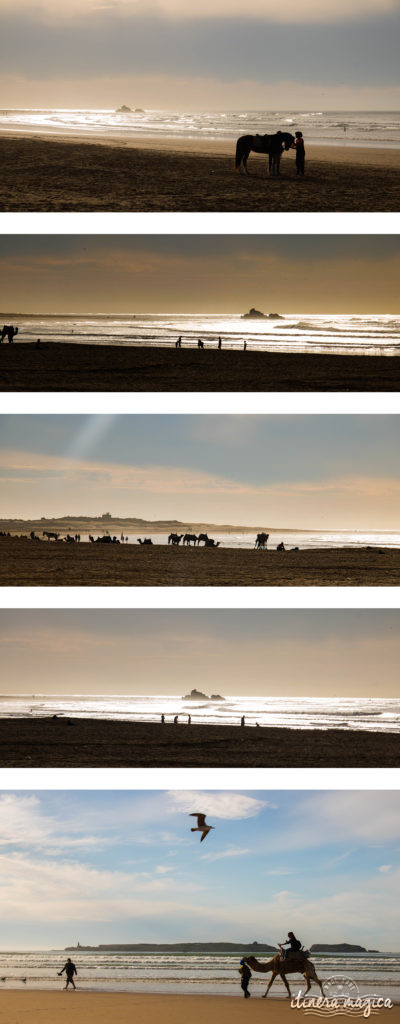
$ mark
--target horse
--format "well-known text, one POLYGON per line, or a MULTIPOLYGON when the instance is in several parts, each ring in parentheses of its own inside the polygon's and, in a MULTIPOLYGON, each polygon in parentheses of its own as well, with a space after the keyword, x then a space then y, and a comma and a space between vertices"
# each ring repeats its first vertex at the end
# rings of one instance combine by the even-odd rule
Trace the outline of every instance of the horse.
POLYGON ((14 338, 18 332, 18 327, 14 327, 13 325, 4 325, 1 332, 0 337, 0 344, 7 336, 9 344, 12 344, 14 338))
POLYGON ((238 172, 242 166, 247 174, 247 160, 251 151, 259 153, 264 153, 269 155, 269 173, 272 175, 279 175, 280 171, 280 161, 283 150, 288 150, 294 146, 295 142, 294 136, 289 133, 279 131, 273 135, 261 135, 257 134, 253 136, 249 135, 240 137, 237 141, 235 163, 235 168, 238 172))
POLYGON ((257 534, 254 546, 256 550, 264 549, 267 547, 267 543, 269 538, 269 533, 262 532, 257 534))
POLYGON ((43 536, 50 540, 53 538, 56 542, 59 538, 60 534, 55 532, 47 531, 42 531, 43 536))

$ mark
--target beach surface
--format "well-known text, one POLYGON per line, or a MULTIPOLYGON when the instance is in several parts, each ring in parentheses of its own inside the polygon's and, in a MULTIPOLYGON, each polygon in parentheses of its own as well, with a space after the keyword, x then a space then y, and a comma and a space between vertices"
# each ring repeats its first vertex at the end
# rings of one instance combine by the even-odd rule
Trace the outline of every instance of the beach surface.
MULTIPOLYGON (((141 1024, 191 1024, 203 1024, 205 1015, 210 1024, 240 1024, 250 1016, 257 1024, 264 1024, 269 1005, 273 1016, 274 1024, 287 1024, 291 1021, 305 1018, 304 1010, 292 1009, 289 1000, 281 1000, 268 996, 267 1009, 264 1000, 256 998, 250 1000, 250 1009, 239 990, 238 997, 216 996, 168 995, 97 993, 80 991, 58 992, 2 992, 0 1013, 8 1024, 54 1024, 55 1019, 61 1024, 70 1024, 71 1018, 77 1024, 129 1024, 134 1020, 141 1024)), ((379 1010, 379 1019, 388 1019, 394 1024, 400 1024, 400 1006, 396 1005, 389 1010, 379 1010)), ((317 994, 315 987, 310 994, 317 994)))
POLYGON ((5 344, 0 347, 0 391, 14 391, 216 391, 220 392, 237 391, 400 391, 400 356, 380 356, 259 352, 249 351, 181 349, 158 347, 45 343, 38 349, 34 343, 17 343, 5 344))
POLYGON ((187 724, 183 715, 180 723, 135 722, 50 716, 41 718, 0 718, 0 767, 7 767, 252 767, 340 767, 400 767, 400 735, 393 733, 329 729, 325 730, 301 730, 278 727, 256 727, 219 725, 187 724))
POLYGON ((395 212, 400 209, 400 150, 343 146, 307 146, 306 174, 303 179, 296 176, 294 151, 287 152, 282 160, 280 177, 268 178, 265 157, 253 154, 249 158, 249 175, 234 173, 234 143, 168 139, 142 139, 132 142, 52 137, 3 133, 0 137, 0 151, 2 171, 0 186, 0 211, 138 211, 142 212, 181 211, 314 211, 395 212))
POLYGON ((400 582, 400 549, 380 548, 317 548, 294 551, 261 551, 233 548, 170 547, 166 545, 70 544, 59 541, 32 541, 25 537, 0 537, 0 586, 397 586, 400 582))

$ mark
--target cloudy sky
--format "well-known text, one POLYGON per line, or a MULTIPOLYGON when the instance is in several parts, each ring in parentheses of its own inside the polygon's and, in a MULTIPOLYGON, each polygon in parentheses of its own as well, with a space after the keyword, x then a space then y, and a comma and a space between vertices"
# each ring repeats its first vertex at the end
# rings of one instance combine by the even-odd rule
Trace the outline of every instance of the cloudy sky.
POLYGON ((396 610, 162 610, 72 610, 0 610, 0 646, 4 694, 110 694, 110 678, 113 694, 182 695, 194 687, 226 696, 243 696, 245 682, 247 694, 296 697, 300 695, 334 697, 398 697, 398 667, 400 660, 400 612, 396 610))
POLYGON ((132 106, 174 109, 293 109, 382 110, 399 109, 398 32, 399 0, 305 0, 300 4, 292 0, 209 0, 195 6, 184 0, 71 0, 67 5, 61 0, 0 0, 0 32, 2 39, 1 94, 3 107, 117 107, 122 101, 132 106))
POLYGON ((4 313, 156 313, 169 312, 241 313, 254 305, 262 309, 304 313, 399 313, 398 282, 400 274, 400 239, 396 236, 252 236, 71 236, 19 235, 0 238, 0 272, 4 313))
POLYGON ((98 515, 109 511, 113 516, 165 519, 272 528, 397 530, 400 493, 399 444, 400 424, 398 416, 297 415, 257 416, 170 415, 92 416, 13 415, 0 417, 0 518, 31 518, 71 515, 98 515))
POLYGON ((371 948, 398 950, 400 806, 398 792, 295 792, 287 791, 129 792, 75 791, 35 792, 20 791, 0 793, 0 949, 55 948, 79 942, 93 944, 112 942, 243 941, 278 942, 290 926, 306 946, 316 942, 356 942, 371 948), (191 834, 189 813, 200 808, 216 828, 200 847, 197 834, 191 834))

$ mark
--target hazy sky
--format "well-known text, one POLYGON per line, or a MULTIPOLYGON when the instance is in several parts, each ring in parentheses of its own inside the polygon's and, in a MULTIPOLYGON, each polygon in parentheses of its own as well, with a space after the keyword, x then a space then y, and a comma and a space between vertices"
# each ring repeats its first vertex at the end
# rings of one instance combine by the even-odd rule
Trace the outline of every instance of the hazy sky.
POLYGON ((109 513, 119 516, 278 528, 351 529, 399 529, 400 474, 399 454, 400 424, 399 416, 296 415, 259 416, 169 415, 93 416, 13 415, 0 417, 0 518, 27 518, 109 513))
POLYGON ((254 109, 398 109, 400 105, 398 58, 399 0, 305 0, 300 4, 292 0, 209 0, 195 6, 184 0, 72 0, 67 5, 61 0, 0 0, 0 31, 2 42, 1 93, 3 106, 114 107, 124 102, 132 106, 183 109, 249 108, 254 109))
POLYGON ((0 642, 3 694, 92 694, 183 695, 195 687, 207 693, 219 692, 226 696, 243 696, 244 692, 257 696, 399 697, 398 667, 400 660, 400 612, 396 610, 178 610, 36 610, 0 610, 0 642))
POLYGON ((0 945, 3 949, 60 948, 72 943, 213 941, 278 942, 290 926, 306 946, 318 942, 357 942, 369 948, 399 949, 398 925, 400 816, 399 792, 337 791, 210 791, 203 792, 113 791, 4 792, 0 796, 0 892, 1 896, 0 945), (191 812, 201 808, 215 828, 200 847, 197 833, 191 834, 191 812))
POLYGON ((0 266, 3 312, 47 313, 162 312, 243 312, 254 305, 266 311, 353 313, 399 313, 398 286, 400 271, 400 240, 398 236, 235 236, 71 236, 19 235, 0 238, 0 266))

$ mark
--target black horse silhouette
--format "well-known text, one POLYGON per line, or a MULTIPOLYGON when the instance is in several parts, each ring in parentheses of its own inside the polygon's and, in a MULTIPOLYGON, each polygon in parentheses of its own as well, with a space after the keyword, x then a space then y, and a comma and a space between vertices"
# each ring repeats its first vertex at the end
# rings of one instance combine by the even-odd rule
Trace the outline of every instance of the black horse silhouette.
POLYGON ((283 150, 288 150, 294 146, 295 140, 293 135, 289 133, 279 131, 273 135, 261 135, 257 134, 253 136, 249 135, 240 137, 237 141, 235 163, 235 169, 239 170, 242 166, 247 174, 247 160, 250 153, 252 151, 269 155, 269 173, 273 175, 279 175, 280 171, 280 161, 283 150))
POLYGON ((9 344, 12 344, 14 338, 18 332, 18 327, 14 327, 13 325, 4 325, 1 332, 0 337, 0 344, 7 336, 9 344))

